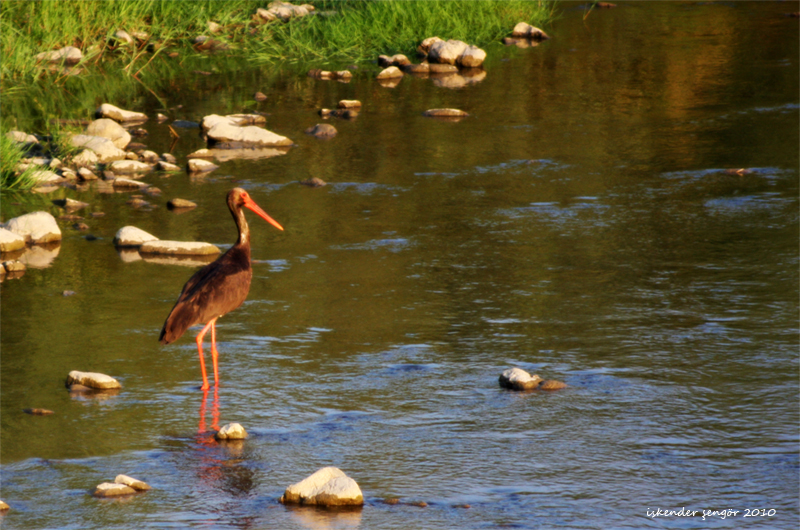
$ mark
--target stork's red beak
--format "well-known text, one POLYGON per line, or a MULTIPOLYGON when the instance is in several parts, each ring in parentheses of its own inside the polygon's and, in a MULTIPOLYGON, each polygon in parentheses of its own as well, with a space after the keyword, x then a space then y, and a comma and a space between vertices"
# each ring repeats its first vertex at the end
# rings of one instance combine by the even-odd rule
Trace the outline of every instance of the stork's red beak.
POLYGON ((282 226, 277 222, 273 219, 262 209, 247 195, 244 199, 244 206, 252 211, 280 230, 284 230, 282 226))

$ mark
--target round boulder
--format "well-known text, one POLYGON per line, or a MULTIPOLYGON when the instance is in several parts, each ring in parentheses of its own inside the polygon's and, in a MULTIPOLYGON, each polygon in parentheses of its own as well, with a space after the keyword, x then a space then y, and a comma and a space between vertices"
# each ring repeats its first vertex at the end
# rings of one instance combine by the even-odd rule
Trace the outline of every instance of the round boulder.
POLYGON ((512 368, 504 371, 499 378, 499 383, 501 387, 516 390, 530 390, 538 387, 538 385, 542 382, 542 378, 535 374, 532 376, 526 371, 519 368, 512 368))
POLYGON ((336 506, 363 506, 363 495, 357 483, 337 467, 326 467, 319 470, 305 479, 286 488, 284 495, 280 498, 280 502, 331 507, 336 506))
POLYGON ((312 135, 318 138, 330 138, 336 135, 338 131, 337 131, 335 127, 329 124, 318 124, 313 127, 311 127, 305 130, 305 133, 312 135))
POLYGON ((131 135, 116 121, 106 118, 102 118, 94 121, 87 127, 85 133, 91 136, 97 136, 110 139, 115 146, 123 150, 131 141, 131 135))
POLYGON ((222 427, 215 435, 215 439, 220 440, 242 440, 247 438, 248 434, 242 425, 238 423, 229 423, 222 427))
POLYGON ((48 212, 40 211, 23 215, 12 219, 6 223, 5 228, 10 231, 26 239, 35 244, 47 243, 54 241, 60 241, 62 237, 61 231, 54 217, 48 212))

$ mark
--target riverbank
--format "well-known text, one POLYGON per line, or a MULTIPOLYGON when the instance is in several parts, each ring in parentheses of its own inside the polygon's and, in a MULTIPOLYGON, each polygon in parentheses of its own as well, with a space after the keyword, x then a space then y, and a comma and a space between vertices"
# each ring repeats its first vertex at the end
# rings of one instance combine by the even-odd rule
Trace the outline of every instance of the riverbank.
MULTIPOLYGON (((405 53, 412 57, 419 42, 433 35, 462 40, 481 46, 502 39, 520 20, 543 26, 553 15, 553 2, 541 1, 358 2, 324 1, 308 3, 305 16, 265 18, 266 3, 247 0, 188 2, 122 0, 115 2, 3 2, 1 7, 0 46, 3 57, 0 84, 7 110, 0 121, 0 134, 19 128, 30 134, 50 135, 70 125, 63 120, 82 119, 91 114, 98 101, 126 101, 144 90, 157 96, 192 72, 236 74, 241 69, 270 64, 286 68, 374 63, 379 54, 405 53), (81 58, 71 65, 47 64, 40 55, 68 46, 79 49, 81 58)), ((0 144, 3 162, 3 188, 27 188, 31 180, 9 173, 21 157, 10 141, 0 144)))

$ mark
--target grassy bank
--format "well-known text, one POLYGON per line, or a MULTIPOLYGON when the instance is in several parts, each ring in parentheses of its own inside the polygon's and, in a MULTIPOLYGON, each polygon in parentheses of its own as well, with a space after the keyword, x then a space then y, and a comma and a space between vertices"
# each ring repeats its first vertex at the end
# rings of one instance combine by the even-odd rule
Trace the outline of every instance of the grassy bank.
MULTIPOLYGON (((315 6, 316 15, 265 23, 253 17, 259 7, 268 8, 269 1, 235 0, 123 0, 110 1, 80 0, 44 1, 6 0, 0 3, 0 89, 3 95, 3 111, 0 121, 0 135, 17 128, 29 133, 50 134, 55 120, 87 118, 101 102, 134 102, 138 98, 168 93, 176 84, 191 83, 192 71, 201 70, 233 75, 245 69, 273 64, 282 67, 339 69, 350 63, 374 64, 379 54, 405 53, 413 60, 417 45, 425 38, 436 35, 482 46, 501 40, 520 20, 544 27, 552 16, 553 2, 548 0, 508 0, 352 1, 320 0, 308 2, 315 6), (81 50, 84 58, 73 69, 49 68, 35 59, 38 53, 57 49, 73 45, 81 50), (214 53, 193 48, 193 38, 207 34, 226 47, 214 53), (128 46, 114 41, 113 34, 118 30, 147 33, 147 39, 128 46), (210 34, 208 24, 211 20, 221 26, 221 32, 210 34)), ((20 157, 6 142, 1 146, 4 161, 2 187, 25 187, 29 181, 9 173, 10 161, 20 157)))
MULTIPOLYGON (((473 44, 484 45, 509 33, 514 24, 522 20, 541 25, 552 15, 552 1, 496 0, 470 1, 457 0, 437 1, 313 1, 318 15, 293 19, 287 23, 278 21, 256 25, 252 19, 258 7, 267 7, 264 1, 240 0, 146 0, 30 2, 25 0, 7 0, 0 4, 0 38, 2 90, 11 90, 45 76, 55 77, 36 63, 35 54, 68 46, 79 47, 84 53, 83 68, 105 68, 109 71, 134 75, 146 70, 156 57, 176 51, 183 55, 196 53, 191 47, 191 39, 202 34, 210 35, 207 24, 212 21, 222 25, 222 31, 213 37, 230 46, 230 53, 242 55, 258 63, 280 60, 305 61, 320 59, 374 60, 379 53, 412 52, 421 40, 433 35, 464 40, 473 44), (117 29, 146 32, 149 36, 145 46, 121 46, 112 50, 107 44, 117 29)), ((55 81, 64 81, 56 74, 55 81)))

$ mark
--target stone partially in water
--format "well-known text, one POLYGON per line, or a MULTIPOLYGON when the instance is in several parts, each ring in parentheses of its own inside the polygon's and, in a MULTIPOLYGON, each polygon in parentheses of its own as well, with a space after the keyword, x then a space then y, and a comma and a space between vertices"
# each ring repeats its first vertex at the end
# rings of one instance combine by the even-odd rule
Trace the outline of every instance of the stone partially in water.
POLYGON ((11 252, 24 249, 26 245, 24 237, 4 228, 0 228, 0 252, 11 252))
POLYGON ((542 381, 541 377, 535 374, 532 376, 526 371, 519 368, 512 368, 504 371, 499 378, 499 383, 501 387, 516 390, 528 390, 536 388, 542 381))
POLYGON ((313 127, 311 127, 305 130, 305 133, 312 135, 318 138, 330 138, 336 135, 338 132, 335 127, 329 124, 318 124, 313 127))
POLYGON ((184 209, 193 208, 197 207, 197 204, 191 201, 179 198, 174 198, 167 202, 167 207, 170 209, 184 209))
POLYGON ((160 171, 171 172, 180 172, 181 168, 173 163, 165 161, 160 161, 157 163, 157 167, 160 171))
POLYGON ((112 497, 135 494, 136 490, 124 484, 106 482, 98 485, 93 492, 94 497, 112 497))
POLYGON ((221 251, 218 247, 210 243, 202 242, 190 242, 162 240, 156 240, 147 242, 141 245, 139 249, 140 254, 186 255, 212 255, 217 254, 221 251))
POLYGON ((440 109, 430 109, 424 112, 423 115, 429 117, 463 118, 470 115, 466 112, 458 109, 448 108, 444 108, 440 109))
POLYGON ((486 58, 486 52, 483 50, 475 46, 468 46, 458 58, 457 62, 459 66, 470 68, 473 67, 478 67, 482 65, 486 58))
POLYGON ((146 114, 122 109, 107 103, 103 103, 96 111, 96 115, 99 117, 109 118, 119 122, 142 122, 147 121, 148 118, 146 114))
POLYGON ((279 501, 283 503, 294 503, 307 505, 330 506, 363 506, 363 495, 357 483, 337 467, 324 467, 300 482, 287 487, 284 494, 279 501))
POLYGON ((339 100, 337 107, 340 109, 361 109, 362 103, 358 100, 339 100))
POLYGON ((242 440, 247 438, 248 434, 242 425, 238 423, 230 423, 223 426, 215 435, 216 440, 242 440))
POLYGON ((26 269, 26 265, 20 261, 16 260, 10 260, 1 263, 1 265, 5 273, 11 274, 16 273, 24 273, 26 269))
POLYGON ((393 66, 387 68, 382 71, 377 75, 377 79, 388 79, 399 78, 403 76, 403 72, 398 68, 393 66))
POLYGON ((554 380, 544 380, 538 388, 542 390, 559 390, 567 387, 566 383, 560 381, 554 380))
POLYGON ((417 54, 423 56, 428 55, 430 48, 436 43, 444 40, 437 36, 435 36, 424 39, 420 44, 417 49, 417 54))
POLYGON ((465 42, 451 39, 447 41, 437 41, 431 46, 428 55, 428 61, 432 63, 443 63, 455 65, 458 59, 468 47, 468 46, 465 42))
POLYGON ((89 372, 81 372, 73 369, 68 375, 66 382, 67 388, 74 384, 77 384, 96 389, 116 389, 121 388, 120 383, 114 378, 105 374, 89 372))
POLYGON ((544 31, 524 22, 519 22, 514 28, 512 32, 512 37, 523 38, 540 41, 541 40, 545 40, 550 38, 544 31))
POLYGON ((116 247, 138 247, 147 242, 157 240, 158 238, 134 226, 125 226, 118 231, 113 241, 116 247))
POLYGON ((132 137, 129 132, 122 127, 118 122, 108 118, 102 118, 94 121, 87 127, 85 133, 90 136, 96 136, 110 139, 117 148, 124 149, 130 142, 132 137))
POLYGON ((6 229, 20 236, 34 244, 41 244, 56 241, 60 241, 62 237, 61 231, 54 217, 48 212, 40 211, 23 215, 9 220, 5 225, 6 229))
POLYGON ((134 160, 119 160, 113 162, 107 167, 116 174, 135 174, 152 172, 153 168, 148 164, 134 160))
POLYGON ((116 178, 112 181, 112 185, 116 190, 116 188, 123 189, 143 189, 148 187, 149 185, 143 182, 140 182, 135 180, 122 177, 118 177, 120 178, 116 178))
POLYGON ((0 500, 0 512, 4 512, 9 510, 10 508, 10 506, 6 503, 4 501, 0 500))
POLYGON ((150 485, 149 485, 143 481, 130 477, 126 475, 120 474, 115 479, 114 483, 124 485, 129 487, 137 491, 146 491, 152 489, 150 485))
POLYGON ((213 163, 206 160, 193 158, 188 160, 187 166, 189 173, 200 173, 209 172, 215 170, 219 168, 219 166, 213 163))
POLYGON ((321 179, 317 177, 312 177, 300 182, 300 184, 310 187, 314 188, 318 187, 322 187, 326 185, 326 182, 321 179))
POLYGON ((52 203, 63 208, 68 211, 74 211, 85 208, 89 206, 89 204, 84 202, 68 198, 63 199, 58 199, 52 200, 52 203))
POLYGON ((125 151, 117 147, 110 139, 102 137, 82 134, 71 136, 70 140, 71 144, 76 147, 83 147, 90 150, 96 154, 99 162, 105 164, 118 160, 124 159, 126 155, 125 151))

